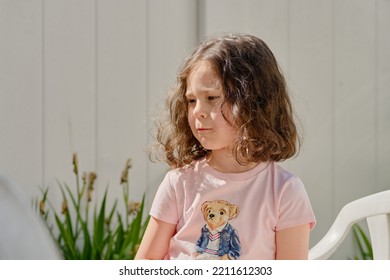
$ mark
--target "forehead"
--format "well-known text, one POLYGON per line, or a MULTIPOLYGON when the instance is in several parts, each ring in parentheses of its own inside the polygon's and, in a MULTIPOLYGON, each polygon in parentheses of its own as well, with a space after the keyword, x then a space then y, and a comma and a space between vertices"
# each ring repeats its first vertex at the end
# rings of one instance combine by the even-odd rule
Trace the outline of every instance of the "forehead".
POLYGON ((202 60, 197 62, 191 70, 187 78, 187 92, 191 92, 196 90, 200 90, 205 91, 215 89, 221 89, 221 83, 220 78, 214 68, 211 62, 207 60, 202 60))

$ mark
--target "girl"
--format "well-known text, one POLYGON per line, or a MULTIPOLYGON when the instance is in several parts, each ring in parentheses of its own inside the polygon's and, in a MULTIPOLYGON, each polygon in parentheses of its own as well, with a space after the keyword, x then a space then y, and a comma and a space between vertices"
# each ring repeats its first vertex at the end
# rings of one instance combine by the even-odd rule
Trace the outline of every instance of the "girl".
POLYGON ((165 160, 173 168, 166 175, 158 190, 150 212, 151 218, 135 259, 308 259, 309 234, 315 223, 314 217, 308 197, 300 179, 279 166, 277 162, 290 158, 296 153, 298 138, 284 78, 270 49, 261 39, 250 35, 234 35, 230 34, 210 39, 200 44, 186 61, 178 75, 177 87, 171 93, 167 101, 168 120, 160 123, 157 138, 165 156, 165 160))

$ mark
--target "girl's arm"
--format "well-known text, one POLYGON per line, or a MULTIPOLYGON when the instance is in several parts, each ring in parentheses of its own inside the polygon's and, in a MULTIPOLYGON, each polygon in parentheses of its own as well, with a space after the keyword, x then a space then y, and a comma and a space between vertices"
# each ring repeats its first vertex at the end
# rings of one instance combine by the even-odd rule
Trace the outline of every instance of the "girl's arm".
POLYGON ((281 230, 276 232, 276 259, 293 260, 301 260, 308 259, 309 242, 310 228, 310 224, 305 224, 281 230))
POLYGON ((142 240, 139 248, 135 257, 135 259, 147 259, 162 260, 166 255, 168 250, 169 244, 171 238, 175 233, 176 229, 176 225, 170 224, 157 219, 151 217, 142 240))

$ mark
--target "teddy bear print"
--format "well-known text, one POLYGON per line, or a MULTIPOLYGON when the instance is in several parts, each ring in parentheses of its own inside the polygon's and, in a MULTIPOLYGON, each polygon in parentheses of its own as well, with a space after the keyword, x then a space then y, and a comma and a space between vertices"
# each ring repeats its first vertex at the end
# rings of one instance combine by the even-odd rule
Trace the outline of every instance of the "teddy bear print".
POLYGON ((224 200, 215 200, 211 201, 207 201, 202 204, 201 209, 206 224, 201 228, 201 234, 195 245, 195 251, 193 255, 195 259, 214 259, 229 260, 238 259, 241 254, 241 246, 237 231, 228 221, 237 217, 239 213, 239 209, 237 205, 231 204, 224 200))

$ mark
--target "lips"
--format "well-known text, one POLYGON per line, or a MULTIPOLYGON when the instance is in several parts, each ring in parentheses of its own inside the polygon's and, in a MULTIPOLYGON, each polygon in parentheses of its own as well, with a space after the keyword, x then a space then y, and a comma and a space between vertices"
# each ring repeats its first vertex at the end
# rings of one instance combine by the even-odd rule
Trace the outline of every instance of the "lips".
POLYGON ((197 128, 198 133, 199 132, 208 131, 213 130, 210 128, 197 128))

